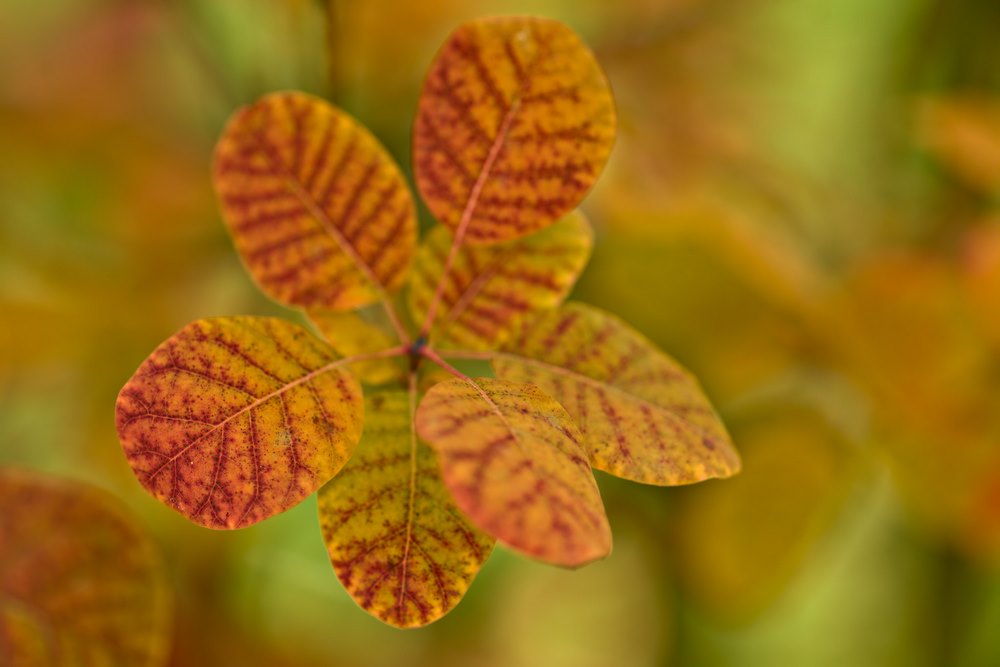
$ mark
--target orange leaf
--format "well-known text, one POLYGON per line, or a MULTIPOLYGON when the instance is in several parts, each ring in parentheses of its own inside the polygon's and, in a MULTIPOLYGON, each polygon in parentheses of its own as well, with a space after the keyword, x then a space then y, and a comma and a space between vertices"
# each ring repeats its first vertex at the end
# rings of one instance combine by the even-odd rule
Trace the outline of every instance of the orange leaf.
POLYGON ((0 600, 0 665, 133 665, 150 667, 165 663, 168 595, 157 558, 149 540, 136 529, 110 497, 88 487, 23 471, 0 469, 0 600))
POLYGON ((413 160, 416 182, 431 212, 453 231, 466 226, 465 236, 470 243, 491 243, 517 238, 543 228, 577 206, 596 180, 609 155, 615 135, 615 109, 607 80, 591 52, 567 26, 555 21, 531 17, 506 17, 472 20, 456 30, 438 53, 423 87, 414 127, 413 160))
POLYGON ((400 170, 376 139, 350 116, 320 100, 301 93, 274 93, 234 114, 215 149, 214 178, 224 217, 244 262, 263 290, 281 303, 305 307, 346 310, 377 301, 402 284, 416 244, 416 217, 412 198, 400 170))
POLYGON ((417 392, 414 385, 410 393, 400 390, 385 390, 366 396, 367 426, 357 451, 343 471, 319 491, 319 513, 325 541, 337 575, 359 605, 381 620, 397 627, 413 627, 427 624, 445 615, 458 603, 493 548, 494 540, 477 529, 460 513, 443 482, 432 450, 418 441, 412 424, 417 392))
POLYGON ((1000 193, 1000 99, 953 96, 926 100, 922 109, 920 132, 922 141, 945 165, 970 186, 987 193, 1000 193))
POLYGON ((729 477, 740 470, 740 460, 725 430, 693 376, 628 325, 612 315, 581 303, 570 303, 524 322, 505 347, 492 358, 497 378, 536 384, 559 401, 579 424, 593 466, 617 476, 649 484, 672 485, 691 483, 714 477, 729 477))
POLYGON ((417 410, 416 429, 437 453, 444 481, 460 509, 480 528, 521 553, 558 565, 577 567, 610 554, 612 537, 598 489, 581 443, 581 435, 564 409, 535 386, 479 377, 475 380, 453 379, 438 384, 427 393, 417 410))
MULTIPOLYGON (((593 242, 593 233, 582 214, 574 212, 554 225, 533 235, 500 245, 484 246, 464 246, 457 252, 442 298, 442 316, 431 331, 430 338, 440 346, 459 346, 478 350, 493 349, 508 337, 514 319, 519 315, 557 306, 566 296, 587 262, 593 242)), ((443 271, 452 238, 445 228, 437 226, 427 234, 416 256, 409 291, 410 310, 416 320, 430 307, 436 285, 443 271)))
POLYGON ((962 255, 961 278, 963 287, 968 297, 973 314, 981 324, 986 335, 990 336, 994 342, 1000 343, 1000 216, 996 216, 968 230, 962 241, 962 255))
POLYGON ((334 476, 348 459, 360 437, 363 411, 360 387, 329 347, 297 326, 279 319, 250 317, 204 319, 189 325, 159 346, 139 368, 120 393, 116 411, 118 433, 130 465, 144 487, 158 499, 200 525, 220 530, 247 526, 291 508, 334 476))

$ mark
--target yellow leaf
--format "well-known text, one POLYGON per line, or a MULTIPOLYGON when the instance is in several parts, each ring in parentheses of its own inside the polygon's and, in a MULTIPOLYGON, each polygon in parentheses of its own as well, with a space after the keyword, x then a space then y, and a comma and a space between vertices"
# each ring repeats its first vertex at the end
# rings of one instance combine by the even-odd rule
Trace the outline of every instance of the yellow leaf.
POLYGON ((267 294, 281 303, 305 307, 347 310, 385 298, 385 292, 398 288, 404 281, 416 243, 416 217, 412 198, 400 170, 377 140, 350 116, 323 101, 301 93, 275 93, 237 112, 226 127, 215 151, 214 180, 226 222, 247 268, 267 294))
MULTIPOLYGON (((430 334, 431 340, 439 346, 457 346, 478 350, 493 349, 507 338, 515 318, 524 314, 556 306, 563 301, 587 262, 593 243, 593 233, 582 214, 575 212, 550 227, 530 236, 503 244, 487 246, 464 246, 457 253, 443 292, 441 314, 430 334)), ((436 285, 442 273, 452 240, 448 230, 439 226, 429 231, 417 253, 409 289, 409 306, 415 320, 419 321, 430 307, 436 285)))
POLYGON ((672 485, 691 483, 714 477, 729 477, 740 470, 740 461, 727 433, 696 381, 686 370, 615 316, 579 303, 570 303, 524 321, 508 343, 491 358, 497 378, 536 384, 560 402, 579 424, 593 466, 617 476, 649 484, 672 485))
MULTIPOLYGON (((366 320, 356 312, 342 312, 323 310, 310 310, 308 314, 309 318, 330 344, 339 354, 346 357, 360 354, 373 353, 391 348, 396 343, 384 329, 366 320)), ((405 377, 405 369, 399 359, 373 359, 354 363, 351 368, 353 374, 363 382, 371 384, 380 384, 405 377)))
POLYGON ((384 622, 401 628, 427 625, 448 613, 460 600, 492 550, 494 540, 477 529, 459 512, 443 482, 432 450, 418 441, 412 425, 417 393, 414 386, 412 396, 404 390, 383 390, 366 396, 367 425, 357 452, 342 472, 319 491, 319 511, 324 539, 337 575, 358 604, 384 622))
POLYGON ((293 507, 335 475, 351 455, 361 433, 363 409, 360 387, 329 347, 297 326, 279 319, 252 317, 232 317, 194 321, 158 347, 140 367, 121 391, 116 408, 116 424, 125 454, 140 483, 155 497, 198 524, 219 530, 245 527, 293 507))
POLYGON ((421 401, 416 418, 417 433, 437 452, 444 481, 460 509, 480 528, 507 545, 527 555, 557 565, 577 567, 610 554, 612 537, 598 489, 580 442, 580 433, 564 409, 536 387, 488 378, 471 380, 452 379, 434 386, 421 401))
POLYGON ((166 663, 168 593, 153 546, 133 525, 109 496, 88 487, 24 471, 0 469, 0 598, 0 664, 15 666, 84 664, 154 666, 166 663))
POLYGON ((454 32, 436 56, 423 87, 413 131, 413 159, 416 182, 430 210, 447 228, 461 230, 470 243, 493 243, 520 237, 546 226, 577 206, 596 180, 606 162, 614 140, 616 120, 613 99, 606 79, 592 53, 568 27, 556 21, 531 17, 484 18, 465 23, 454 32))

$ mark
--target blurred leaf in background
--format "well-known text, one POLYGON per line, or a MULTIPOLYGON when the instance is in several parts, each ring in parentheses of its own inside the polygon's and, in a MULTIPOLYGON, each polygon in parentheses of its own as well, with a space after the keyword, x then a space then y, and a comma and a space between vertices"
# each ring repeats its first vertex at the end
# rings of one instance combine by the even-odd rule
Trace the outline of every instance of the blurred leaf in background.
POLYGON ((169 650, 170 596, 164 584, 161 560, 142 529, 137 527, 114 499, 87 486, 44 475, 4 467, 0 471, 0 502, 5 510, 0 517, 0 656, 5 664, 17 666, 87 664, 138 665, 153 667, 163 665, 169 650))

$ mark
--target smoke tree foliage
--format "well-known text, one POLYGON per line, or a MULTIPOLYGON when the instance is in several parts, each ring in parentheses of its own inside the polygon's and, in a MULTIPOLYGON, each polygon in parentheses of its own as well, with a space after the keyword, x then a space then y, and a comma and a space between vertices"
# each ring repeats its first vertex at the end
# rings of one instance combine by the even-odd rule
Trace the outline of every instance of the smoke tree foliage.
POLYGON ((603 169, 615 138, 616 114, 609 85, 594 56, 572 31, 556 21, 526 17, 478 19, 458 27, 437 54, 424 84, 413 128, 413 171, 417 188, 438 223, 418 245, 415 203, 402 173, 375 137, 353 118, 320 99, 296 92, 274 93, 235 113, 216 146, 213 177, 226 224, 247 269, 265 293, 282 304, 304 310, 322 336, 280 319, 247 316, 206 319, 188 325, 157 348, 122 389, 115 412, 123 450, 138 479, 152 495, 199 525, 216 529, 240 529, 284 511, 318 490, 321 529, 336 574, 362 609, 397 627, 425 626, 455 607, 497 541, 517 552, 558 566, 578 567, 611 553, 611 533, 592 468, 646 484, 677 485, 735 474, 741 465, 724 427, 690 374, 617 317, 582 303, 562 303, 590 255, 593 233, 576 209, 603 169), (455 367, 485 369, 492 366, 492 377, 472 377, 455 367))
POLYGON ((137 667, 156 667, 167 663, 171 602, 161 563, 151 539, 140 530, 113 496, 84 484, 36 472, 0 466, 0 600, 0 665, 19 667, 41 667, 51 665, 127 665, 137 667))

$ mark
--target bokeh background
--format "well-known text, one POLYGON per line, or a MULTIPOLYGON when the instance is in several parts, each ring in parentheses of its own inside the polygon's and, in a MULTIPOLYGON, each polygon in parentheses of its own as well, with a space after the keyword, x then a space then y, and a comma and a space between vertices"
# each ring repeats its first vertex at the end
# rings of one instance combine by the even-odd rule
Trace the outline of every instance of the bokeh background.
POLYGON ((115 494, 159 545, 175 600, 171 637, 173 666, 442 665, 638 665, 1000 665, 1000 26, 1000 4, 993 0, 542 0, 523 2, 492 0, 226 0, 198 1, 2 0, 0 30, 0 463, 88 481, 115 494), (264 299, 241 268, 215 208, 209 175, 212 145, 230 111, 272 90, 299 89, 326 96, 368 124, 404 166, 409 164, 409 130, 423 74, 440 42, 463 19, 495 13, 535 13, 565 20, 594 48, 616 91, 622 126, 610 166, 584 206, 597 230, 597 250, 574 295, 622 315, 696 373, 720 410, 745 460, 740 477, 683 488, 647 488, 599 476, 616 540, 612 557, 574 573, 543 566, 498 549, 456 611, 418 632, 391 630, 355 607, 332 573, 317 527, 314 500, 251 529, 225 534, 198 528, 146 495, 132 477, 115 437, 112 406, 120 386, 158 343, 195 318, 232 314, 298 316, 264 299))

